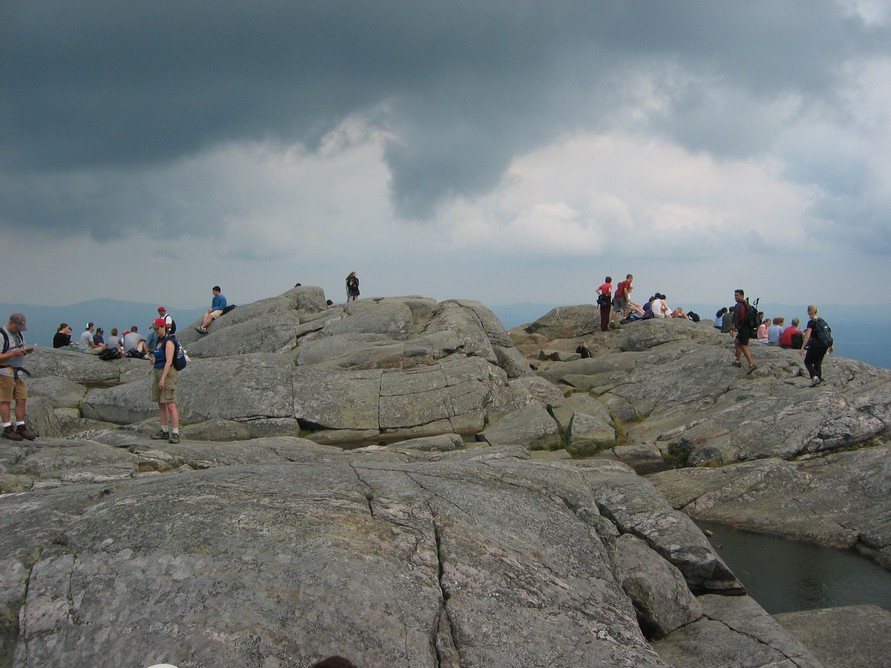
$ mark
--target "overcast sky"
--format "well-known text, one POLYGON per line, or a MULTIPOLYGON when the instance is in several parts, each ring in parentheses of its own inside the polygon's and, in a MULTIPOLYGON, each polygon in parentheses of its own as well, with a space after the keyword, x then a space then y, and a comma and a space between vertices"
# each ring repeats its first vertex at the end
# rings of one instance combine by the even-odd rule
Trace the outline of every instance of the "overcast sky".
POLYGON ((658 289, 672 303, 729 303, 736 287, 775 303, 887 303, 891 272, 891 3, 883 0, 645 1, 421 0, 225 1, 0 0, 0 230, 5 302, 60 305, 103 297, 189 306, 209 304, 214 283, 236 304, 279 294, 298 282, 321 286, 332 300, 343 301, 346 273, 358 272, 363 297, 416 294, 442 299, 469 298, 495 305, 523 302, 588 303, 605 275, 635 274, 638 301, 658 289))

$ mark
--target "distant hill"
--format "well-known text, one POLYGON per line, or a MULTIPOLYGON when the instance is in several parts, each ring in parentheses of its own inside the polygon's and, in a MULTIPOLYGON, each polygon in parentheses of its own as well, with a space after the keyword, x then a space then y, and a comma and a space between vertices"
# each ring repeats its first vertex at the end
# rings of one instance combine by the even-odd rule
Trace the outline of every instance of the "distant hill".
POLYGON ((51 347, 53 337, 62 321, 70 324, 73 330, 72 338, 76 339, 85 328, 88 321, 94 322, 97 327, 102 327, 108 334, 113 326, 122 331, 135 324, 143 331, 147 331, 151 323, 157 316, 157 306, 162 305, 166 307, 174 319, 178 328, 186 327, 206 312, 206 308, 177 309, 169 304, 152 304, 106 299, 97 299, 66 306, 42 306, 0 303, 0 319, 4 325, 10 313, 21 312, 26 315, 28 328, 25 335, 28 342, 51 347))

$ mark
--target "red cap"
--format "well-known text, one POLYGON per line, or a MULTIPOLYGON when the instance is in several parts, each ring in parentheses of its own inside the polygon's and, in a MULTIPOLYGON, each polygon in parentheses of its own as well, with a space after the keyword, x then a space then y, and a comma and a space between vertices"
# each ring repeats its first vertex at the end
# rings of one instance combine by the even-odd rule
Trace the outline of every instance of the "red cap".
POLYGON ((152 329, 156 329, 160 327, 165 327, 166 329, 166 323, 165 319, 161 318, 160 318, 153 320, 152 329))
POLYGON ((166 313, 166 311, 165 307, 161 306, 160 305, 157 309, 158 312, 161 313, 166 313))

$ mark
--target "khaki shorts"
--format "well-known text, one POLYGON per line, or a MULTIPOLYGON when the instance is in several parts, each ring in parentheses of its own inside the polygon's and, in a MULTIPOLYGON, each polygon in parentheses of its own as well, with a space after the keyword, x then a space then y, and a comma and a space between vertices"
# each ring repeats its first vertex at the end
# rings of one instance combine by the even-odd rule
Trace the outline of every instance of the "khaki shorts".
POLYGON ((177 380, 177 371, 172 365, 168 371, 168 373, 165 384, 165 390, 160 390, 159 383, 163 369, 157 368, 153 368, 152 401, 160 404, 175 403, 175 392, 177 380))
POLYGON ((223 314, 223 310, 215 310, 210 313, 210 315, 213 319, 217 319, 218 318, 223 314))
POLYGON ((28 397, 24 379, 20 376, 17 381, 14 376, 14 370, 8 367, 0 368, 0 402, 24 401, 28 397))

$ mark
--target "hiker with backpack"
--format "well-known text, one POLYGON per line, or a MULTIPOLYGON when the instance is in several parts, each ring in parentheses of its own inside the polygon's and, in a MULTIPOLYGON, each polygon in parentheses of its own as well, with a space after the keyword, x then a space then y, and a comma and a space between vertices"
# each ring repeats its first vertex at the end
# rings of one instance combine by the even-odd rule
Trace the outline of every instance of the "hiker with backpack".
POLYGON ((13 313, 5 327, 0 330, 0 343, 2 347, 0 354, 0 419, 2 419, 3 437, 14 441, 33 440, 37 437, 25 426, 27 391, 22 374, 31 375, 23 366, 25 356, 35 351, 33 346, 26 346, 23 334, 27 329, 25 316, 21 313, 13 313), (16 403, 15 410, 15 425, 11 420, 11 409, 13 399, 16 403))
POLYGON ((164 319, 167 325, 167 330, 168 334, 176 334, 176 324, 171 315, 167 312, 165 307, 159 306, 157 309, 159 318, 164 319))
POLYGON ((152 401, 158 403, 161 427, 159 432, 153 434, 151 438, 155 440, 167 440, 171 443, 179 443, 179 416, 175 401, 175 392, 177 380, 177 369, 174 363, 180 348, 178 343, 172 334, 168 334, 166 320, 158 317, 152 324, 152 328, 157 333, 158 341, 150 359, 154 367, 152 387, 152 401))
POLYGON ((355 271, 351 271, 346 278, 346 286, 347 300, 348 302, 357 300, 360 294, 359 287, 359 280, 355 271))
POLYGON ((755 304, 749 304, 742 289, 736 289, 734 293, 735 304, 733 308, 733 317, 731 329, 731 335, 736 331, 734 346, 736 351, 734 365, 741 368, 741 356, 744 356, 749 366, 750 372, 757 368, 753 362, 749 348, 749 340, 755 336, 757 328, 760 323, 757 308, 757 299, 755 304))
POLYGON ((809 320, 804 333, 801 353, 804 357, 804 363, 812 382, 812 388, 822 383, 822 362, 827 352, 831 353, 835 349, 830 327, 818 314, 818 309, 816 305, 809 305, 807 309, 809 320))

